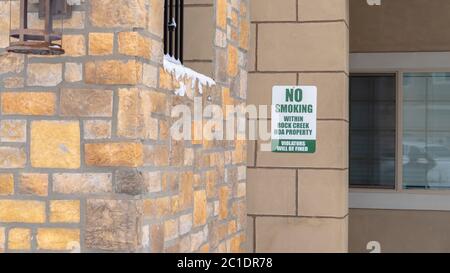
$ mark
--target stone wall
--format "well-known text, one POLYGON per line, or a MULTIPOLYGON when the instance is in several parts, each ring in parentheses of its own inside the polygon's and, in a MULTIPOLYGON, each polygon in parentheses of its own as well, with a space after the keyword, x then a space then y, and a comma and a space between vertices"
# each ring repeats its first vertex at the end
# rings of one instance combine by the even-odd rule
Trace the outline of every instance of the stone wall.
MULTIPOLYGON (((215 28, 212 61, 216 85, 210 87, 191 84, 194 79, 188 77, 180 79, 163 68, 163 0, 91 0, 75 5, 72 17, 64 21, 64 37, 62 42, 66 55, 54 57, 27 56, 4 53, 4 49, 8 44, 9 23, 18 24, 18 0, 11 0, 13 16, 9 17, 10 1, 0 0, 0 9, 0 125, 0 251, 75 251, 89 252, 106 251, 133 252, 238 252, 244 249, 246 216, 246 141, 213 141, 199 140, 173 141, 170 129, 175 120, 171 116, 171 109, 178 104, 192 105, 194 98, 201 98, 204 104, 245 105, 246 83, 246 53, 249 47, 248 4, 246 0, 217 0, 212 5, 214 12, 210 22, 215 28), (182 82, 191 87, 183 97, 175 94, 182 82)), ((42 26, 34 6, 29 15, 31 25, 42 26)), ((201 126, 202 122, 194 121, 192 127, 201 126)))
POLYGON ((252 240, 249 251, 262 252, 347 252, 348 212, 347 198, 348 192, 348 59, 349 52, 348 0, 252 0, 251 5, 251 38, 249 86, 248 104, 271 105, 272 87, 276 85, 313 85, 318 87, 317 153, 313 154, 287 154, 266 152, 260 149, 265 140, 249 142, 248 157, 248 238, 252 240))

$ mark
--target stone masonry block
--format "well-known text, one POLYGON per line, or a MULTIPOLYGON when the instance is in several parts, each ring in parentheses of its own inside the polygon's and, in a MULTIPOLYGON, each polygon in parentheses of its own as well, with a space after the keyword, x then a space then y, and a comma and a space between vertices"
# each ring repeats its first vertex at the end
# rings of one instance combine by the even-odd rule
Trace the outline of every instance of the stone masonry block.
POLYGON ((105 61, 101 61, 87 62, 85 65, 85 79, 86 83, 93 84, 102 84, 109 85, 126 84, 135 85, 142 82, 142 63, 135 60, 124 61, 112 60, 105 61))
POLYGON ((27 161, 27 156, 25 151, 23 148, 9 147, 0 147, 0 168, 10 169, 11 168, 24 168, 27 161))
POLYGON ((46 92, 3 92, 0 96, 1 96, 2 114, 7 115, 28 115, 47 116, 55 114, 55 105, 56 97, 54 93, 46 92))
POLYGON ((108 117, 112 116, 113 100, 113 91, 107 90, 83 89, 62 89, 60 97, 60 111, 63 116, 80 117, 108 117))
POLYGON ((94 250, 137 251, 142 237, 140 228, 142 220, 142 208, 139 203, 133 200, 87 200, 85 245, 89 249, 94 250))
POLYGON ((37 201, 15 200, 0 200, 0 222, 11 223, 44 223, 46 218, 45 206, 45 202, 37 201))
POLYGON ((71 251, 76 250, 80 248, 80 231, 77 229, 53 228, 38 228, 36 240, 37 242, 37 248, 41 250, 65 251, 71 251))
POLYGON ((80 127, 79 122, 65 121, 34 121, 31 126, 31 153, 30 157, 32 166, 36 168, 52 168, 75 169, 80 168, 80 127))
POLYGON ((55 223, 76 223, 80 222, 80 200, 52 200, 50 203, 50 222, 55 223))
POLYGON ((3 195, 10 195, 14 194, 14 178, 13 174, 3 173, 1 174, 0 175, 0 196, 3 195))
POLYGON ((113 53, 114 41, 114 33, 90 33, 89 36, 89 55, 109 55, 113 53))
POLYGON ((131 195, 137 195, 146 193, 145 183, 143 174, 139 171, 135 169, 124 169, 116 171, 116 188, 115 193, 121 193, 131 195))
POLYGON ((130 28, 145 28, 147 24, 146 23, 147 11, 144 0, 91 0, 90 3, 90 15, 89 15, 91 24, 96 27, 111 28, 117 27, 130 28))
POLYGON ((143 148, 141 143, 125 142, 121 143, 107 143, 85 144, 85 161, 88 166, 109 167, 113 166, 132 167, 137 167, 143 165, 143 148))
POLYGON ((58 173, 53 175, 53 191, 57 193, 64 194, 103 194, 112 192, 112 175, 108 173, 58 173))
POLYGON ((36 63, 32 63, 28 65, 27 74, 27 85, 32 86, 42 86, 47 87, 56 86, 62 82, 62 64, 58 64, 36 63))
POLYGON ((42 196, 47 196, 48 194, 48 174, 30 173, 23 173, 20 175, 19 188, 19 192, 20 194, 24 194, 42 196))

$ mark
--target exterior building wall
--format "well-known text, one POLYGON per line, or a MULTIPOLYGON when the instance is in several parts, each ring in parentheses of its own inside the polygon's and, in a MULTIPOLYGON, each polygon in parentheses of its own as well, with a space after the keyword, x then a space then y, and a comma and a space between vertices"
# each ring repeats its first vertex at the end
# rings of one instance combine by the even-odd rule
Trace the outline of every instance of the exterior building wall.
POLYGON ((347 204, 348 180, 348 74, 349 33, 348 24, 348 0, 252 0, 251 5, 251 45, 249 68, 249 87, 248 104, 271 105, 271 94, 273 85, 314 85, 318 87, 318 135, 317 152, 313 154, 280 154, 260 151, 263 140, 249 142, 248 155, 248 237, 252 240, 249 251, 262 252, 347 252, 348 208, 347 204))
MULTIPOLYGON (((350 0, 350 52, 360 56, 369 56, 373 62, 373 70, 367 62, 362 69, 359 64, 350 63, 350 72, 373 72, 382 73, 383 69, 390 71, 410 70, 415 71, 428 71, 436 69, 443 71, 448 71, 448 65, 445 61, 440 64, 440 53, 446 55, 450 49, 450 35, 444 30, 448 27, 449 21, 447 12, 450 2, 445 0, 426 1, 422 0, 407 0, 385 1, 379 6, 368 6, 364 1, 350 0), (416 57, 410 59, 404 58, 394 58, 395 53, 408 52, 416 57), (439 57, 432 59, 433 52, 439 57), (380 53, 374 55, 369 53, 380 53)), ((448 252, 450 244, 447 239, 448 221, 449 213, 447 208, 442 206, 445 202, 439 202, 440 198, 446 199, 444 191, 418 190, 415 194, 415 200, 427 200, 417 205, 412 202, 405 202, 403 197, 412 196, 412 192, 401 192, 392 191, 393 195, 387 199, 383 199, 384 207, 365 205, 363 201, 357 206, 351 206, 349 216, 349 252, 370 252, 366 249, 368 242, 375 241, 381 243, 381 252, 448 252)), ((381 190, 371 190, 357 189, 355 194, 367 193, 366 198, 371 195, 384 194, 390 195, 391 191, 381 190)))
POLYGON ((446 253, 450 252, 450 242, 448 238, 448 231, 450 227, 450 212, 446 211, 394 210, 355 209, 350 210, 349 225, 349 251, 353 253, 366 253, 370 251, 365 248, 370 241, 376 241, 380 243, 382 253, 412 253, 417 252, 446 253))
POLYGON ((375 52, 429 52, 450 51, 450 34, 444 30, 448 27, 448 15, 447 11, 450 7, 450 2, 445 0, 435 0, 431 1, 421 0, 407 0, 385 1, 379 6, 371 6, 367 5, 366 1, 354 0, 350 0, 350 23, 351 21, 350 50, 352 53, 375 52))
MULTIPOLYGON (((238 252, 244 249, 246 218, 246 146, 244 141, 176 141, 171 138, 170 126, 177 120, 171 117, 171 109, 178 104, 193 105, 194 98, 199 98, 204 104, 245 105, 246 87, 246 54, 249 47, 248 4, 246 0, 218 0, 211 3, 210 23, 214 32, 213 41, 196 41, 208 44, 216 85, 210 87, 192 83, 195 79, 188 77, 176 78, 174 72, 163 69, 163 0, 89 0, 74 6, 73 16, 64 22, 63 46, 67 54, 60 56, 26 56, 6 53, 4 49, 8 44, 10 1, 2 0, 0 4, 0 111, 0 251, 52 251, 187 252, 238 252), (189 88, 184 96, 174 94, 183 82, 189 88)), ((12 22, 14 28, 18 21, 18 1, 12 0, 12 22)), ((31 25, 41 25, 34 8, 29 15, 31 25)), ((203 124, 199 121, 193 121, 193 128, 203 124)))

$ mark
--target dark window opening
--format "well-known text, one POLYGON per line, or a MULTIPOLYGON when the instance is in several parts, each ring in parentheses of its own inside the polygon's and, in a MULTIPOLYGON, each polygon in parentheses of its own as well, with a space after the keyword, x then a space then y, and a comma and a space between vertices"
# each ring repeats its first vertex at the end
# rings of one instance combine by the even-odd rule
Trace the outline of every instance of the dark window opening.
POLYGON ((183 63, 183 34, 184 28, 183 24, 184 20, 184 0, 165 0, 164 19, 164 53, 183 63))
POLYGON ((355 74, 350 76, 350 186, 355 187, 395 189, 396 165, 396 74, 377 75, 359 75, 355 74))

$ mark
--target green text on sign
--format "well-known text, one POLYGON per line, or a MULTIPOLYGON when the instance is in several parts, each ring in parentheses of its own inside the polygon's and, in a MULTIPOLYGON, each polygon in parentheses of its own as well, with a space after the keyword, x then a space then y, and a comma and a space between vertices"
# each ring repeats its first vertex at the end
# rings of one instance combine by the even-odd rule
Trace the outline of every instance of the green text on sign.
POLYGON ((272 152, 289 153, 316 153, 317 102, 317 88, 314 86, 274 86, 272 93, 272 152))

